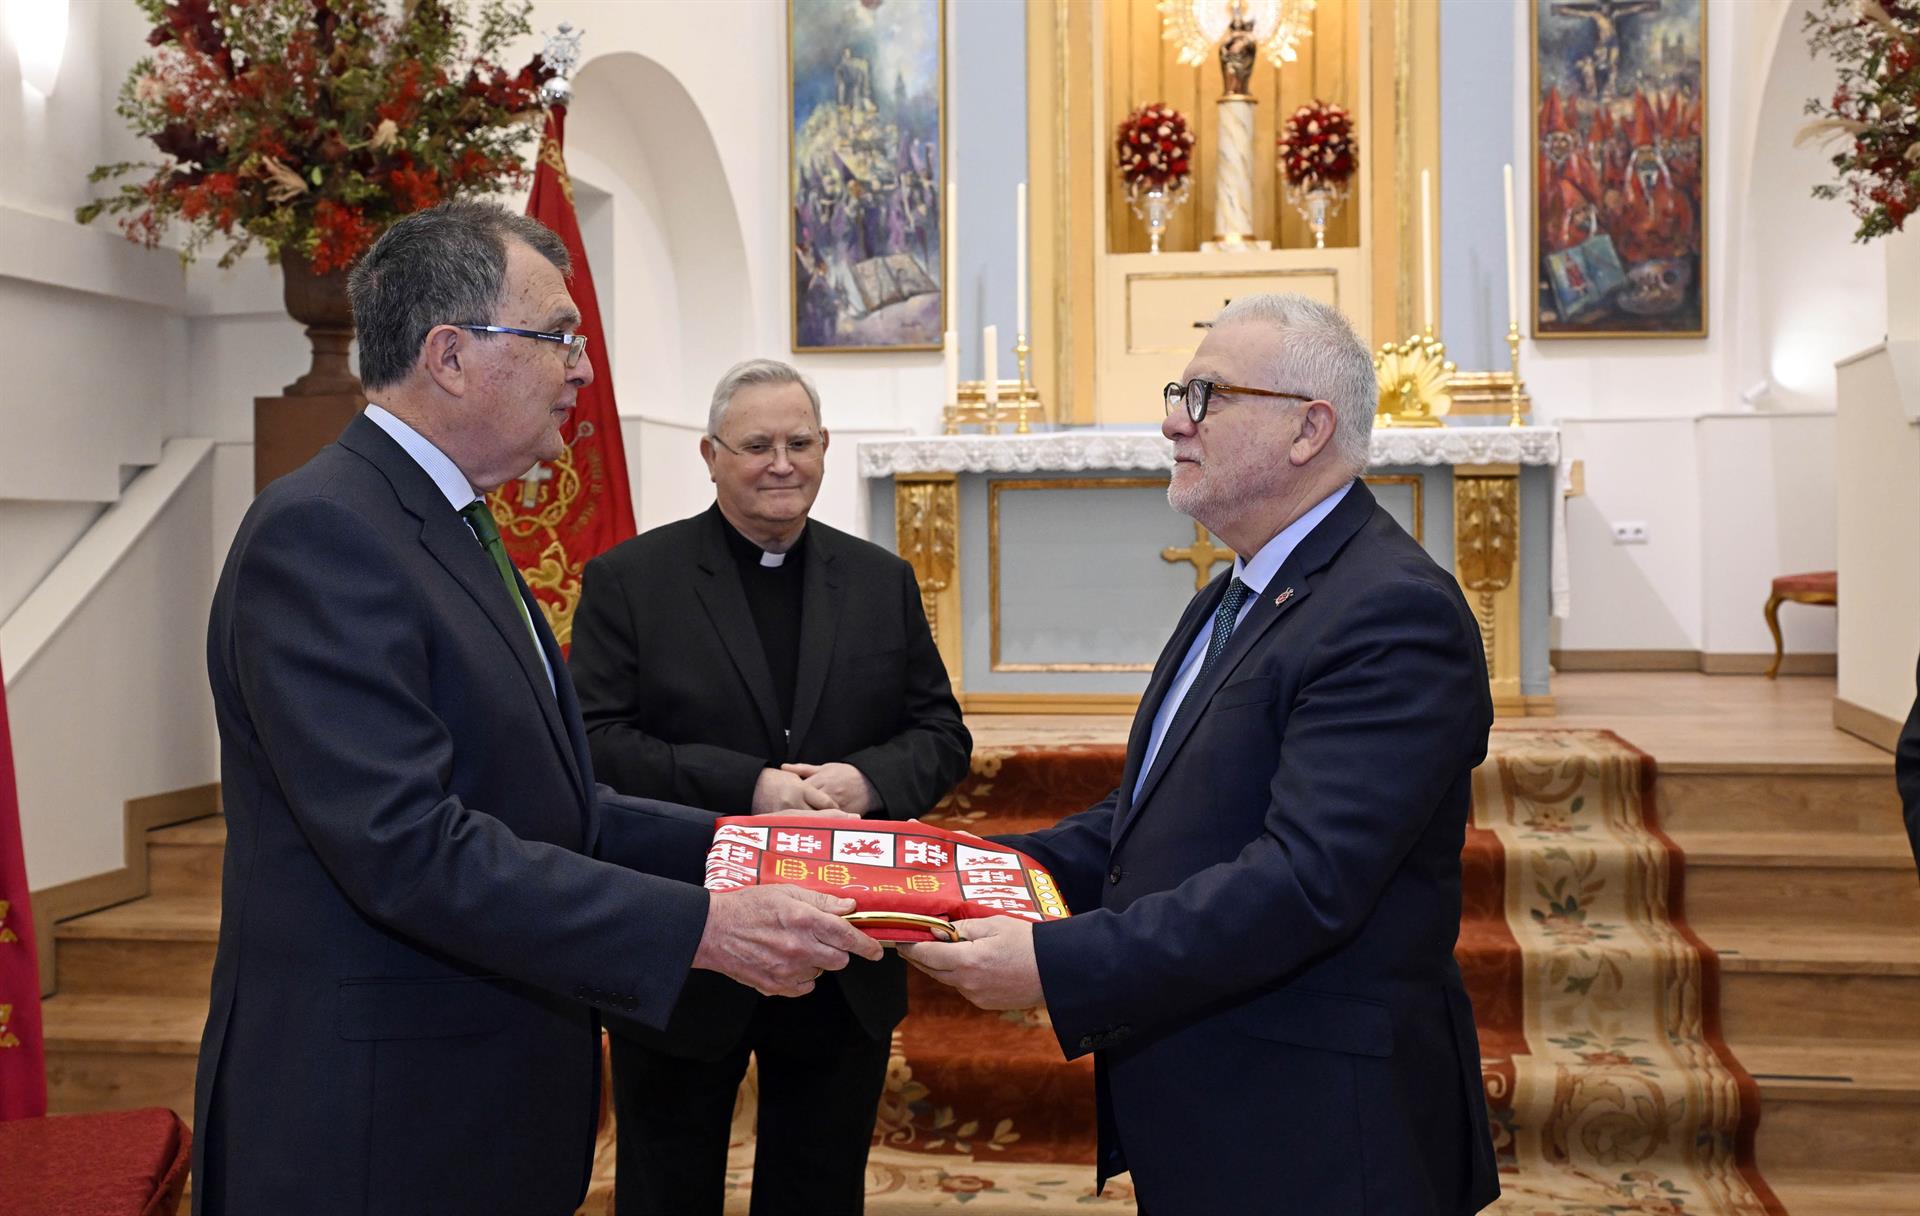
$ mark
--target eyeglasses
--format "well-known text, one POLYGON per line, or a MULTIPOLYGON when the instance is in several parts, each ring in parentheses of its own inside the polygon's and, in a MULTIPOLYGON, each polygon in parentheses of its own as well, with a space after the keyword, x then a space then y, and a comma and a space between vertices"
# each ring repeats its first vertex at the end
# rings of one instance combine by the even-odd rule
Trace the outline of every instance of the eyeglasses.
POLYGON ((564 366, 569 369, 574 368, 580 361, 588 340, 586 335, 577 333, 547 332, 493 325, 475 324, 456 324, 455 327, 477 332, 506 334, 544 341, 559 343, 565 347, 564 366))
POLYGON ((1196 378, 1185 383, 1169 382, 1163 390, 1165 412, 1170 416, 1177 407, 1183 407, 1190 420, 1196 425, 1205 419, 1213 397, 1224 394, 1237 394, 1288 399, 1303 402, 1313 401, 1319 398, 1287 392, 1232 385, 1196 378))
POLYGON ((819 435, 804 435, 792 437, 780 445, 764 439, 752 440, 736 448, 715 435, 709 435, 710 439, 728 452, 740 457, 760 463, 771 463, 779 452, 784 452, 790 461, 796 464, 818 459, 825 451, 825 440, 819 435))

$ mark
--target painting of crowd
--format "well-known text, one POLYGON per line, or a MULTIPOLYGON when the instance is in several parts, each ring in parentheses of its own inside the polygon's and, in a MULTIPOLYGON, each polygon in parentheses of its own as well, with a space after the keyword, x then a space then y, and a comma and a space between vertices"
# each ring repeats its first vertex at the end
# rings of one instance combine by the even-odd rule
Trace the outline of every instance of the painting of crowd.
POLYGON ((1537 256, 1536 336, 1701 336, 1705 330, 1705 152, 1702 30, 1699 0, 1536 0, 1536 160, 1535 225, 1537 256))
POLYGON ((938 5, 886 6, 880 12, 899 21, 933 22, 921 38, 889 42, 881 30, 864 31, 859 24, 861 4, 847 23, 807 31, 802 24, 839 5, 796 5, 794 20, 794 122, 791 170, 795 350, 939 348, 944 324, 938 35, 938 5), (901 63, 901 46, 929 46, 932 57, 901 63), (896 57, 890 77, 875 61, 876 44, 896 57))

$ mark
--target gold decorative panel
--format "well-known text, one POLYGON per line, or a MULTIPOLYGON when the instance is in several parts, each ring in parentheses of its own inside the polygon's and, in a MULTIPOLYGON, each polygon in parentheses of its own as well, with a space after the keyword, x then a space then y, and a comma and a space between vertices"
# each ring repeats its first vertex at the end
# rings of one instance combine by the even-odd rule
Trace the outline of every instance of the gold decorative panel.
POLYGON ((912 567, 934 640, 956 690, 961 686, 961 630, 958 564, 958 475, 950 473, 900 474, 895 478, 896 550, 912 567))
MULTIPOLYGON (((1265 292, 1295 292, 1337 308, 1339 304, 1339 279, 1333 269, 1309 269, 1278 271, 1209 269, 1205 270, 1125 274, 1126 354, 1191 354, 1207 331, 1195 323, 1209 319, 1231 298, 1265 292)), ((1217 258, 1208 261, 1217 267, 1217 258)))
POLYGON ((1455 572, 1479 625, 1496 712, 1525 714, 1527 705, 1520 686, 1519 530, 1520 526, 1519 469, 1511 464, 1457 467, 1454 482, 1455 572))

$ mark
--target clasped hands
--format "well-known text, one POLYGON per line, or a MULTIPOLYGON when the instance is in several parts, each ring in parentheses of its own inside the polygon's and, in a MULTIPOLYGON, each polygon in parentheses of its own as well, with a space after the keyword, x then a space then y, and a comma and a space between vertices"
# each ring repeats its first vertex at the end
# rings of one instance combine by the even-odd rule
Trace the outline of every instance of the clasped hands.
POLYGON ((758 815, 790 811, 805 811, 832 816, 860 817, 877 807, 878 799, 874 787, 860 770, 850 764, 834 762, 825 764, 786 764, 777 769, 763 769, 756 781, 751 804, 751 814, 758 815))

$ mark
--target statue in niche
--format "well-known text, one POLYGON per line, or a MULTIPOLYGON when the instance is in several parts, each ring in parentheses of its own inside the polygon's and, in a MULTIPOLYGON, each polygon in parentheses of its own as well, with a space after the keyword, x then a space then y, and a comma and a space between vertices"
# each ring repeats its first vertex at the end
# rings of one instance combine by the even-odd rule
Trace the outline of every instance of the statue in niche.
POLYGON ((1218 51, 1223 77, 1223 90, 1226 95, 1248 95, 1257 47, 1253 34, 1254 22, 1243 3, 1236 1, 1229 23, 1228 31, 1221 43, 1218 51))

